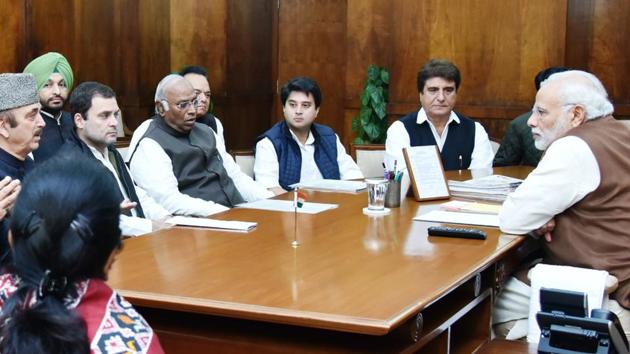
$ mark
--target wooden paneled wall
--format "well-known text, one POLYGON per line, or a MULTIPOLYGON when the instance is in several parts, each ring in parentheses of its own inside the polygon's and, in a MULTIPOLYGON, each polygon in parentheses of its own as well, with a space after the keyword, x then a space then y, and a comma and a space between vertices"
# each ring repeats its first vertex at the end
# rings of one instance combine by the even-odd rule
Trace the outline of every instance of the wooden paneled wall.
MULTIPOLYGON (((346 126, 358 112, 360 95, 367 66, 372 62, 390 69, 390 121, 419 108, 419 100, 416 82, 417 73, 422 65, 431 58, 445 58, 454 62, 460 70, 462 77, 456 108, 459 112, 482 121, 492 136, 502 137, 506 118, 512 118, 529 109, 535 92, 533 81, 535 74, 542 68, 563 63, 567 1, 526 0, 514 1, 427 0, 421 1, 408 0, 378 1, 349 0, 348 5, 347 60, 346 83, 346 126)), ((344 139, 351 140, 351 134, 346 130, 344 139)))
POLYGON ((226 139, 232 148, 251 148, 255 137, 269 127, 276 81, 272 76, 272 42, 273 11, 277 11, 276 2, 269 0, 218 0, 206 1, 184 0, 58 0, 53 3, 45 0, 0 0, 0 33, 3 43, 0 59, 0 72, 19 72, 33 58, 49 51, 58 51, 68 57, 75 75, 75 83, 94 80, 110 85, 116 91, 126 125, 132 130, 152 114, 155 87, 162 77, 187 65, 202 65, 208 69, 214 104, 214 112, 224 123, 226 139))
POLYGON ((3 40, 0 58, 0 72, 18 72, 33 58, 47 51, 58 51, 67 56, 73 66, 77 82, 88 80, 102 81, 116 89, 128 128, 133 129, 151 113, 155 86, 164 75, 185 65, 200 64, 208 68, 215 112, 224 123, 229 148, 251 148, 255 137, 282 117, 276 89, 288 79, 300 75, 311 76, 319 82, 323 93, 323 101, 318 120, 335 128, 346 144, 352 140, 351 119, 358 112, 360 95, 368 66, 372 63, 387 67, 391 74, 389 116, 390 122, 419 107, 415 75, 424 62, 433 57, 449 58, 460 68, 462 79, 456 110, 482 121, 492 137, 501 138, 510 119, 530 108, 535 94, 533 78, 540 69, 550 66, 563 65, 591 71, 601 78, 615 104, 618 117, 630 118, 630 21, 630 2, 623 0, 324 0, 90 0, 58 0, 53 3, 43 0, 0 0, 0 35, 3 40))

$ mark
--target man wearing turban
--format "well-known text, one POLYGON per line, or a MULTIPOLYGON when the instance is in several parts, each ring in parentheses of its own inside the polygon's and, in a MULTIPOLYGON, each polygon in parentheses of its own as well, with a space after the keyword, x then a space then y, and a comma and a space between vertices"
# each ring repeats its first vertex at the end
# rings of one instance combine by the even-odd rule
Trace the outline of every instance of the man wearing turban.
POLYGON ((41 106, 41 110, 42 116, 46 124, 41 139, 40 146, 33 154, 36 163, 40 163, 52 156, 57 152, 67 138, 71 137, 73 128, 72 118, 69 112, 61 111, 73 85, 74 78, 72 69, 66 58, 61 54, 54 52, 50 52, 36 58, 25 67, 24 72, 32 74, 35 80, 41 106))

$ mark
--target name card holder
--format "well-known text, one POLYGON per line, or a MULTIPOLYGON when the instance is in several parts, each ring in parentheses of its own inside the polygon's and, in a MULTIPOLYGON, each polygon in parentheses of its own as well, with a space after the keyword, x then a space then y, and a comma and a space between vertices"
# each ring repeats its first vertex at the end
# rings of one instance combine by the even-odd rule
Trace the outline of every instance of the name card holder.
POLYGON ((434 145, 429 146, 417 146, 404 148, 403 153, 416 201, 443 199, 450 199, 450 194, 438 148, 434 145))

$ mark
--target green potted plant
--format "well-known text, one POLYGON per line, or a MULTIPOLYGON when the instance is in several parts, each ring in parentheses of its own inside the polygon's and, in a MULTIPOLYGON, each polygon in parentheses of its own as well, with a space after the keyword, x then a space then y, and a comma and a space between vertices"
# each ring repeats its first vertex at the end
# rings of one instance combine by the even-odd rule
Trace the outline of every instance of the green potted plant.
POLYGON ((352 120, 352 130, 358 134, 354 141, 355 144, 383 144, 386 138, 386 133, 388 124, 387 115, 387 110, 389 79, 389 72, 384 68, 379 67, 375 65, 369 65, 367 78, 361 98, 361 106, 359 114, 352 120))

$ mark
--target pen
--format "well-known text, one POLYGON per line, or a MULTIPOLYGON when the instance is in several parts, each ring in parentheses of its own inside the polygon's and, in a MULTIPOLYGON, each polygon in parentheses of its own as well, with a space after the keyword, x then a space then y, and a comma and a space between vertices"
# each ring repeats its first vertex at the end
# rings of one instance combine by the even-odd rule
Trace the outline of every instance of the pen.
POLYGON ((394 171, 393 169, 394 176, 396 176, 397 168, 397 160, 395 160, 394 163, 394 171))

